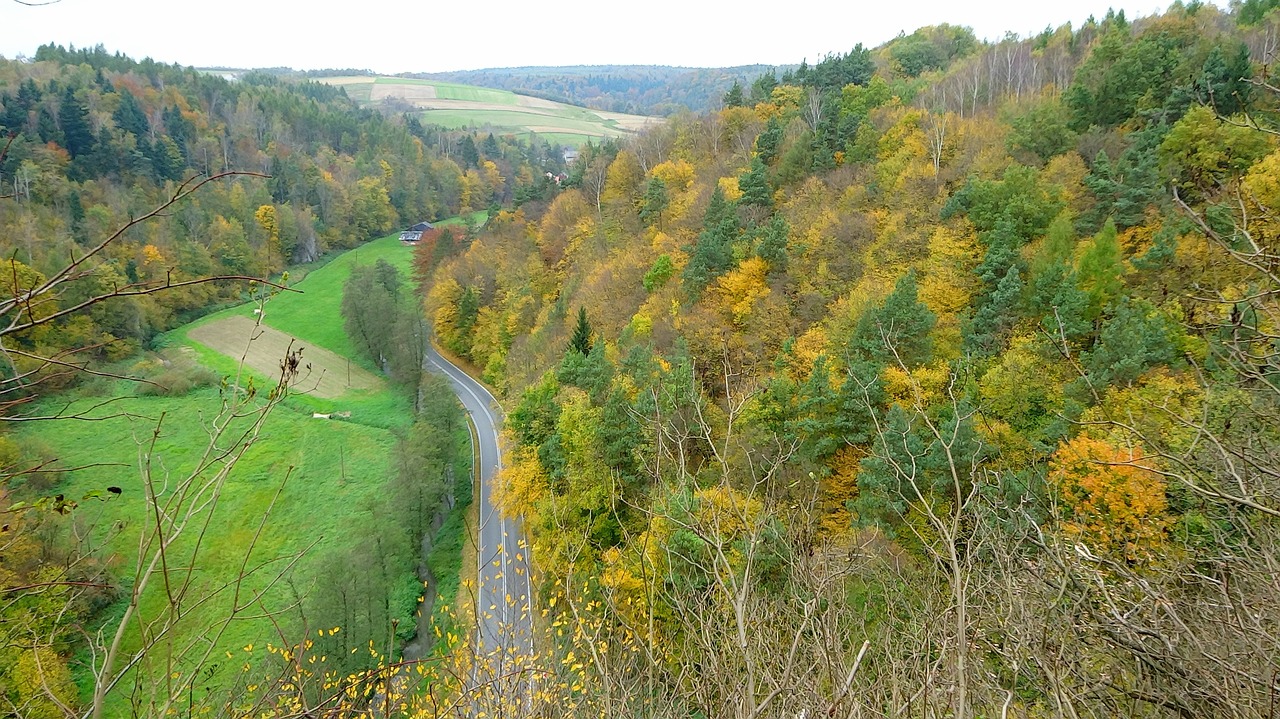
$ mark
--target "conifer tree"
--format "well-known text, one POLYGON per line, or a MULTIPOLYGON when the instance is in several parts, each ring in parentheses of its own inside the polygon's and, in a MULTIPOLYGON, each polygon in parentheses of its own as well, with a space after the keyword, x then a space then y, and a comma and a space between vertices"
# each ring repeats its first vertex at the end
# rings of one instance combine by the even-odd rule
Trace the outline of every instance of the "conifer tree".
POLYGON ((743 193, 741 201, 744 205, 753 205, 768 208, 772 206, 772 194, 766 174, 766 167, 758 155, 752 159, 751 168, 739 178, 739 186, 743 193))
POLYGON ((59 117, 63 134, 66 144, 66 148, 73 159, 90 152, 93 148, 95 138, 90 125, 88 109, 76 98, 72 87, 68 86, 64 92, 59 113, 59 117))
POLYGON ((723 103, 726 108, 741 107, 744 105, 744 92, 741 83, 735 79, 734 83, 722 98, 723 103))
POLYGON ((660 177, 654 177, 649 180, 639 213, 640 220, 652 225, 660 225, 661 216, 669 204, 669 196, 665 182, 660 177))
POLYGON ((591 327, 588 320, 585 307, 580 306, 577 322, 570 343, 570 348, 585 356, 590 354, 592 346, 591 332, 591 327))

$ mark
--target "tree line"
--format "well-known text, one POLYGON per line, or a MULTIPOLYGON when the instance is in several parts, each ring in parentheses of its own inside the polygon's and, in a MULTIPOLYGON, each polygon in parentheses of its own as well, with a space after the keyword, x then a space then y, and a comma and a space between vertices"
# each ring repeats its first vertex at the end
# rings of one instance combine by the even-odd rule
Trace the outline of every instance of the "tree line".
MULTIPOLYGON (((426 552, 432 546, 447 512, 471 504, 470 459, 465 418, 445 379, 422 371, 427 340, 417 297, 401 271, 380 259, 375 264, 354 266, 342 289, 342 314, 347 334, 362 356, 377 366, 401 392, 414 396, 414 421, 399 434, 395 447, 394 475, 371 515, 378 518, 367 539, 355 546, 332 548, 322 560, 332 581, 320 583, 300 611, 303 627, 339 628, 337 632, 321 632, 310 648, 310 654, 327 658, 314 670, 307 691, 315 700, 333 691, 333 687, 398 655, 409 641, 417 639, 429 648, 436 638, 416 636, 421 627, 413 621, 426 592, 434 591, 438 578, 428 575, 426 552)), ((363 701, 371 700, 373 687, 356 685, 363 701)), ((435 595, 424 598, 434 603, 435 595)))

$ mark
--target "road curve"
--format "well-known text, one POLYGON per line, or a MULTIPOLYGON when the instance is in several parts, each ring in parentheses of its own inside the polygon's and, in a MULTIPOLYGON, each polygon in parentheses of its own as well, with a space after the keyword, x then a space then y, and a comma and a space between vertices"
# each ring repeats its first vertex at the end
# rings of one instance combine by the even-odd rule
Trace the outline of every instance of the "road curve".
POLYGON ((505 686, 506 700, 515 707, 528 701, 528 684, 521 673, 532 653, 531 592, 527 545, 518 519, 503 517, 492 501, 493 486, 502 464, 498 431, 503 418, 496 400, 486 388, 438 353, 434 347, 428 347, 424 367, 445 376, 472 420, 478 447, 479 529, 477 540, 478 583, 476 614, 478 622, 474 681, 487 687, 505 686))

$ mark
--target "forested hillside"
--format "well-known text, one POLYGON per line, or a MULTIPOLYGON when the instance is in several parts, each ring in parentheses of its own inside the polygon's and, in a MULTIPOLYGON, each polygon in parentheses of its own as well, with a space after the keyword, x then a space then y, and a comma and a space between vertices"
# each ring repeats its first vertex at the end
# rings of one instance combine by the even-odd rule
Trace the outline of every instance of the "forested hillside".
POLYGON ((507 510, 526 518, 544 606, 537 710, 549 716, 1264 716, 1274 704, 1280 648, 1277 346, 1277 98, 1270 84, 1277 19, 1252 2, 1236 15, 1193 2, 1135 22, 1120 15, 990 44, 945 25, 741 85, 726 95, 723 111, 680 117, 632 142, 582 153, 568 188, 548 204, 501 212, 467 250, 437 267, 425 302, 440 344, 473 362, 507 397, 510 453, 501 488, 507 510))
MULTIPOLYGON (((31 62, 0 61, 0 195, 0 251, 13 260, 9 292, 27 288, 177 194, 188 179, 231 173, 155 219, 134 228, 87 264, 59 307, 87 293, 108 288, 139 288, 217 275, 264 277, 333 250, 346 249, 410 223, 450 216, 546 192, 545 170, 560 167, 560 157, 547 158, 548 149, 426 128, 416 121, 359 109, 336 88, 314 83, 286 84, 266 75, 250 75, 235 83, 197 71, 90 50, 44 46, 31 62)), ((242 286, 201 284, 102 306, 60 324, 57 332, 22 337, 25 348, 46 355, 96 341, 95 354, 122 357, 151 336, 242 292, 242 286)))

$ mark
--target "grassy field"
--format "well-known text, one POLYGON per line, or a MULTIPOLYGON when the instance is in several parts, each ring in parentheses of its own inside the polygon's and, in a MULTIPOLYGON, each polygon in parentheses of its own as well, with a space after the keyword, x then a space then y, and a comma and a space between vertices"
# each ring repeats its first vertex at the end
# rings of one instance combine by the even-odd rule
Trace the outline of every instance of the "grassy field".
MULTIPOLYGON (((251 611, 217 631, 215 686, 229 686, 241 662, 257 663, 264 656, 241 648, 281 642, 269 621, 247 617, 280 611, 282 626, 297 627, 297 615, 287 610, 295 599, 286 583, 270 584, 273 577, 301 555, 289 575, 303 596, 317 577, 317 559, 328 550, 365 540, 360 528, 378 520, 374 513, 390 473, 394 435, 385 429, 355 423, 313 420, 311 414, 281 405, 268 417, 262 436, 246 453, 223 486, 215 510, 203 512, 197 519, 208 521, 189 605, 169 645, 177 648, 218 627, 233 605, 233 588, 218 589, 239 572, 247 555, 251 566, 266 565, 246 581, 243 593, 265 591, 251 611), (238 653, 235 666, 221 662, 227 650, 238 653)), ((222 402, 217 389, 205 389, 180 397, 142 397, 114 403, 114 412, 127 411, 131 416, 92 422, 54 422, 39 431, 39 441, 55 449, 66 464, 108 463, 89 471, 76 471, 58 489, 73 497, 107 486, 119 486, 123 493, 112 502, 88 504, 78 517, 102 540, 120 526, 109 546, 126 578, 137 561, 138 535, 148 529, 144 487, 138 467, 144 454, 149 455, 157 486, 170 487, 194 468, 209 439, 201 420, 217 415, 222 402), (159 433, 154 447, 147 445, 157 427, 159 433)), ((161 584, 153 583, 144 595, 139 616, 155 618, 166 608, 161 584)), ((171 548, 169 561, 179 567, 189 563, 195 536, 189 535, 171 548)), ((123 717, 123 696, 117 696, 111 714, 123 717)), ((133 634, 125 642, 126 652, 138 644, 133 634)), ((85 406, 101 398, 82 399, 85 406)))
MULTIPOLYGON (((230 589, 216 590, 241 569, 245 556, 267 566, 248 580, 244 588, 264 591, 262 598, 245 616, 218 630, 215 641, 217 666, 207 683, 227 687, 244 664, 261 660, 266 642, 281 643, 272 622, 261 614, 288 608, 320 580, 320 560, 327 550, 370 542, 368 527, 376 525, 392 470, 395 430, 413 421, 410 400, 394 393, 366 366, 359 370, 367 380, 361 388, 334 387, 326 397, 293 393, 272 409, 258 441, 252 444, 226 480, 215 509, 199 517, 207 522, 192 596, 211 596, 208 601, 186 607, 173 646, 194 640, 228 614, 233 600, 230 589), (312 413, 345 410, 352 413, 347 421, 314 419, 312 413), (290 584, 270 580, 293 561, 290 584)), ((96 465, 66 474, 56 490, 73 497, 114 485, 123 491, 109 502, 88 502, 75 518, 90 535, 109 549, 121 577, 130 577, 137 561, 139 533, 149 528, 141 466, 145 457, 162 497, 196 466, 209 442, 209 426, 225 406, 229 390, 212 386, 180 396, 135 396, 132 383, 101 381, 81 389, 72 409, 91 407, 111 398, 120 398, 96 412, 102 420, 39 423, 21 428, 16 439, 49 448, 65 466, 96 465)), ((343 331, 340 310, 342 285, 354 264, 384 259, 407 272, 412 252, 393 236, 374 241, 312 268, 296 286, 300 292, 283 293, 267 301, 264 319, 276 341, 291 336, 312 345, 316 359, 329 352, 328 363, 359 362, 343 331)), ((189 354, 223 377, 235 376, 246 336, 231 350, 208 338, 248 331, 254 307, 248 304, 216 313, 172 332, 164 338, 168 351, 189 354)), ((143 596, 142 615, 153 615, 164 608, 162 589, 154 583, 143 596)), ((277 357, 258 361, 257 387, 270 387, 277 357)), ((170 552, 177 563, 195 547, 190 541, 179 541, 170 552)), ((130 713, 119 696, 107 713, 118 717, 130 713)), ((297 628, 296 610, 282 615, 284 629, 297 628)), ((415 603, 410 596, 402 611, 408 617, 415 603)), ((83 670, 77 678, 83 687, 90 680, 83 670)), ((433 558, 433 564, 450 565, 444 556, 433 558)), ((126 652, 139 640, 127 639, 126 652)), ((112 610, 118 618, 123 602, 112 610)))
POLYGON ((451 128, 473 128, 509 135, 536 135, 564 145, 579 145, 598 138, 626 136, 662 120, 642 116, 603 112, 500 90, 438 81, 388 77, 329 77, 316 80, 344 87, 351 98, 363 104, 377 104, 391 98, 407 102, 420 109, 422 121, 451 128))
POLYGON ((451 128, 500 128, 508 134, 536 134, 541 135, 554 134, 570 138, 619 136, 614 127, 600 121, 593 121, 569 117, 555 117, 544 115, 531 115, 518 109, 506 110, 467 110, 441 109, 423 111, 421 115, 424 122, 451 128))

